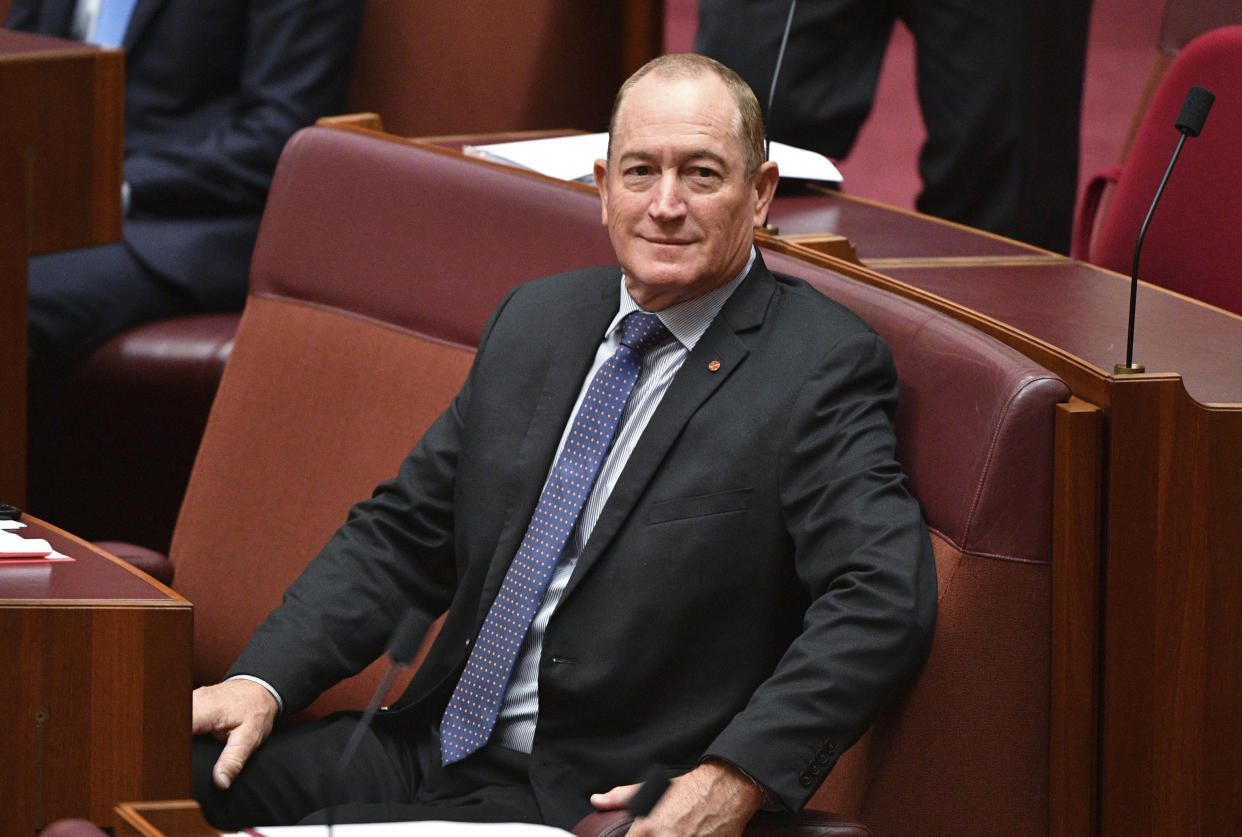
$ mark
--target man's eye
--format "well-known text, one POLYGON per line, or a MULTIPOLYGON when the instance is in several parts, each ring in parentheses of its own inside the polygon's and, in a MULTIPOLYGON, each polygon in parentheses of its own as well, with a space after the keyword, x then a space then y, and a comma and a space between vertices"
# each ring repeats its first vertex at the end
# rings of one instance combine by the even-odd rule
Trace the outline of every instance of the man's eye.
POLYGON ((643 177, 649 175, 651 171, 650 166, 634 166, 625 171, 626 175, 643 177))

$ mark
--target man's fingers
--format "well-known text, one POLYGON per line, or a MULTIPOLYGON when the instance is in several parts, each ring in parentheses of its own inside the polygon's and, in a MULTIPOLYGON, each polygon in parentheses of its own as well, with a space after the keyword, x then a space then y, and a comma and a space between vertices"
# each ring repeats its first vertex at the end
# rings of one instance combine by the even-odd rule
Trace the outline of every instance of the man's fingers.
POLYGON ((640 784, 629 784, 615 787, 604 793, 591 794, 590 803, 598 810, 605 811, 626 808, 641 786, 640 784))
POLYGON ((217 760, 213 770, 213 780, 218 787, 225 790, 229 787, 260 742, 260 736, 256 735, 252 725, 243 724, 232 731, 228 736, 225 746, 217 760))

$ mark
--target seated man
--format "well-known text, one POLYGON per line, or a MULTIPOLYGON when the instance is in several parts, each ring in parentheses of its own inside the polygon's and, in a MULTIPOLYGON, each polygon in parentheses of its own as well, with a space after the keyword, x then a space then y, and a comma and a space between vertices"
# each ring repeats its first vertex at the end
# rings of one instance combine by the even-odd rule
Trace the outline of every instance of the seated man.
POLYGON ((53 372, 83 356, 116 333, 145 322, 200 311, 241 310, 247 291, 249 264, 271 178, 282 147, 295 130, 343 108, 361 12, 361 0, 264 0, 260 2, 179 0, 13 0, 5 27, 125 48, 124 240, 116 243, 36 256, 28 262, 29 356, 33 373, 53 372))
POLYGON ((936 608, 935 574, 928 534, 894 455, 895 372, 887 346, 867 325, 799 280, 769 273, 753 244, 753 226, 764 217, 779 178, 775 164, 763 161, 761 117, 753 93, 732 71, 701 55, 655 58, 624 84, 614 105, 608 159, 595 162, 603 216, 620 264, 535 280, 514 290, 491 316, 466 385, 390 480, 359 505, 256 632, 224 682, 195 690, 193 718, 196 739, 194 793, 212 822, 225 828, 300 821, 333 804, 337 821, 424 819, 543 822, 568 829, 594 809, 623 808, 653 766, 677 778, 635 833, 736 834, 762 805, 798 810, 925 655, 936 608), (410 612, 423 627, 447 609, 444 626, 403 697, 379 716, 339 780, 335 762, 357 721, 351 713, 272 731, 274 722, 377 657, 397 622, 410 612))

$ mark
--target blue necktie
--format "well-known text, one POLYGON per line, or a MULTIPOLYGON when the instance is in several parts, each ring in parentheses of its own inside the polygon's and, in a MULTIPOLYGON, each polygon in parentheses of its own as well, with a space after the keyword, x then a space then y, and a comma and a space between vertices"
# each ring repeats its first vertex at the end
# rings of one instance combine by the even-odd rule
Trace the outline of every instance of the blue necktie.
POLYGON ((564 447, 546 483, 524 537, 493 602, 441 721, 442 764, 448 765, 464 758, 484 745, 492 733, 507 684, 529 626, 540 605, 555 566, 579 518, 607 452, 647 352, 672 336, 654 314, 633 312, 622 321, 621 347, 596 372, 572 425, 564 447))
POLYGON ((102 0, 101 6, 93 35, 90 42, 103 47, 119 47, 122 43, 136 0, 102 0))

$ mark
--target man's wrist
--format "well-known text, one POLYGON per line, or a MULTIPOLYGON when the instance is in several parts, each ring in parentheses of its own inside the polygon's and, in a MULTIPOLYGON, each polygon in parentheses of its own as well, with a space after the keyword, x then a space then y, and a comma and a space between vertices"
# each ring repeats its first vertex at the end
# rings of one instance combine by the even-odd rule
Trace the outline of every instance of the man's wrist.
POLYGON ((732 773, 742 778, 759 793, 758 810, 771 811, 784 810, 784 806, 779 797, 741 767, 727 760, 717 756, 709 756, 703 760, 702 764, 715 764, 725 767, 732 773))
POLYGON ((227 678, 225 682, 232 680, 243 680, 252 682, 264 688, 274 699, 277 706, 277 715, 283 713, 283 700, 280 695, 274 687, 263 679, 247 674, 237 674, 227 678))

